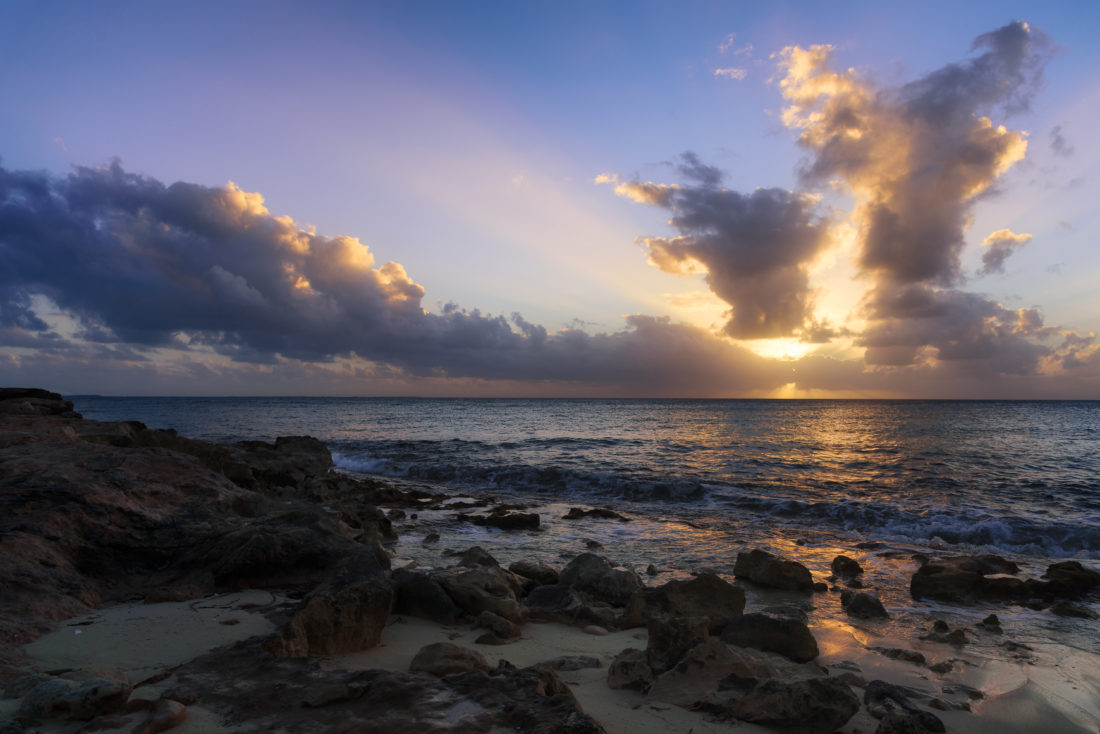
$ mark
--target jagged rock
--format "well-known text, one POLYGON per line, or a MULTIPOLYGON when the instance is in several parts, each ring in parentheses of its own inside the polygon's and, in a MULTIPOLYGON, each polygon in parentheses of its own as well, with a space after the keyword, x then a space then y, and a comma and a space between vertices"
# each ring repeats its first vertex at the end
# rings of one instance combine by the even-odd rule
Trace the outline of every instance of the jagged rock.
POLYGON ((808 680, 791 682, 772 679, 761 683, 730 707, 729 711, 735 718, 767 727, 773 727, 792 734, 831 734, 846 723, 860 708, 859 700, 852 692, 848 685, 834 678, 816 678, 808 680))
POLYGON ((485 567, 500 568, 499 562, 489 553, 479 546, 473 546, 457 555, 458 561, 457 565, 468 568, 485 567))
POLYGON ((793 619, 779 619, 762 614, 755 613, 745 615, 731 622, 721 634, 721 639, 726 643, 778 653, 796 662, 807 662, 816 658, 819 653, 817 642, 806 625, 793 619))
POLYGON ((393 612, 428 619, 440 624, 449 625, 455 624, 464 616, 463 612, 431 574, 425 571, 402 569, 395 569, 391 574, 391 582, 394 588, 394 599, 393 612))
POLYGON ((1054 614, 1059 616, 1086 619, 1097 619, 1098 615, 1087 607, 1080 605, 1067 602, 1059 602, 1051 607, 1050 611, 1054 614))
POLYGON ((1087 594, 1100 585, 1100 573, 1084 567, 1078 561, 1064 561, 1050 565, 1041 578, 1048 579, 1044 589, 1045 594, 1052 597, 1079 600, 1084 598, 1087 594))
POLYGON ((314 592, 275 637, 265 643, 264 649, 277 657, 294 657, 342 654, 370 648, 378 644, 393 604, 393 588, 374 557, 367 552, 346 561, 330 581, 314 592))
POLYGON ((891 718, 887 731, 898 732, 911 731, 940 733, 945 732, 945 727, 941 720, 933 714, 920 709, 910 701, 908 689, 879 680, 874 680, 869 683, 865 691, 864 700, 870 714, 876 718, 882 719, 891 718), (920 728, 914 729, 903 728, 914 725, 920 728), (908 718, 909 722, 901 721, 908 718))
POLYGON ((707 617, 656 617, 649 620, 648 629, 647 660, 654 673, 658 674, 676 665, 686 651, 709 639, 707 617))
POLYGON ((648 663, 646 651, 631 648, 627 648, 614 658, 608 669, 607 684, 611 689, 627 689, 645 691, 651 686, 654 680, 653 672, 648 663))
POLYGON ((605 508, 594 508, 586 510, 578 507, 572 507, 563 518, 569 520, 581 519, 587 517, 593 517, 603 519, 613 519, 625 522, 631 521, 631 518, 622 515, 612 510, 605 508))
POLYGON ((54 677, 37 685, 25 695, 20 705, 17 716, 20 720, 31 721, 43 718, 65 718, 79 720, 88 720, 101 715, 115 713, 123 709, 132 691, 132 686, 123 681, 100 678, 93 678, 79 682, 54 677))
POLYGON ((701 702, 710 702, 715 696, 719 681, 728 675, 735 662, 735 656, 726 645, 717 640, 704 640, 685 651, 673 666, 658 674, 647 694, 648 698, 687 708, 701 702))
POLYGON ((990 614, 982 620, 979 624, 984 630, 997 634, 1003 633, 999 618, 996 614, 990 614))
POLYGON ((614 626, 616 619, 616 613, 608 607, 596 607, 587 605, 574 590, 567 586, 559 584, 555 585, 535 587, 523 600, 527 611, 532 619, 557 622, 578 627, 584 627, 589 625, 614 626))
POLYGON ((808 569, 798 562, 786 560, 765 551, 755 549, 748 553, 738 552, 733 575, 739 578, 745 578, 761 586, 794 591, 811 592, 813 588, 813 579, 808 569))
POLYGON ((522 560, 513 563, 509 566, 509 570, 518 575, 537 582, 537 585, 555 585, 559 583, 559 571, 544 563, 528 560, 522 560))
POLYGON ((482 611, 477 620, 478 626, 487 629, 498 637, 504 640, 508 640, 518 638, 521 633, 520 627, 513 622, 489 611, 482 611))
POLYGON ((523 618, 523 609, 517 598, 521 587, 514 575, 496 565, 482 565, 473 563, 469 566, 458 566, 437 572, 433 577, 461 609, 472 616, 476 616, 485 611, 489 611, 513 622, 520 622, 523 618))
POLYGON ((421 648, 410 662, 409 672, 424 672, 432 675, 439 676, 476 671, 489 672, 491 667, 484 657, 479 652, 450 643, 440 643, 429 644, 421 648))
POLYGON ((186 720, 187 716, 186 706, 170 699, 161 698, 154 705, 146 722, 137 730, 138 734, 158 734, 178 726, 186 720))
POLYGON ((560 583, 579 590, 590 595, 596 599, 620 606, 627 604, 633 594, 643 588, 643 583, 635 572, 627 570, 613 568, 605 558, 591 553, 583 553, 569 563, 560 575, 560 583))
POLYGON ((1004 600, 1025 597, 1029 594, 1027 585, 1017 579, 1002 578, 986 580, 985 575, 996 574, 1014 574, 1020 572, 1017 565, 998 556, 988 555, 949 558, 926 563, 913 575, 910 585, 910 593, 914 599, 927 598, 956 603, 970 603, 985 598, 992 600, 1004 600))
POLYGON ((841 606, 849 616, 861 619, 871 619, 886 618, 890 616, 878 598, 866 593, 854 593, 850 591, 843 591, 841 595, 841 606))
POLYGON ((856 560, 844 555, 838 555, 833 560, 831 564, 831 568, 834 575, 841 578, 852 578, 863 574, 863 568, 856 560))
POLYGON ((654 616, 706 616, 709 620, 709 631, 714 634, 720 633, 731 621, 743 613, 745 599, 744 590, 727 582, 715 574, 704 573, 688 580, 674 580, 654 589, 645 589, 632 596, 619 623, 623 629, 644 625, 654 616))
POLYGON ((922 665, 926 664, 926 657, 920 652, 898 648, 871 647, 870 649, 881 654, 890 659, 898 659, 916 664, 922 665))

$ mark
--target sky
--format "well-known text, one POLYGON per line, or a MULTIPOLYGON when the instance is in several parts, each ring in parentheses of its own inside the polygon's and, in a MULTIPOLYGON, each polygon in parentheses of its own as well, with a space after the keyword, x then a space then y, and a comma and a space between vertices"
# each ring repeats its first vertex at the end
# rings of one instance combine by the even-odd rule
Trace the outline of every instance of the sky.
POLYGON ((1093 2, 764 3, 712 2, 75 3, 6 0, 0 14, 0 384, 44 387, 68 394, 1016 398, 1100 398, 1100 146, 1094 133, 1100 110, 1100 4, 1093 2))

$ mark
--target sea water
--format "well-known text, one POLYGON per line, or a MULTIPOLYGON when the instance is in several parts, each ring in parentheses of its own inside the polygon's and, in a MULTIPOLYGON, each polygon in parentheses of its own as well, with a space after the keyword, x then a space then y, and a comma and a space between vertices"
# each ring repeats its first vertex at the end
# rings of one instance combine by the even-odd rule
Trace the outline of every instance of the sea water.
POLYGON ((92 420, 141 420, 151 427, 171 427, 190 437, 215 440, 272 439, 278 435, 312 435, 326 442, 339 468, 475 494, 612 507, 627 513, 674 518, 708 530, 743 534, 749 528, 788 536, 828 533, 840 538, 930 544, 963 552, 1005 553, 1037 558, 1100 559, 1100 401, 602 400, 556 399, 133 398, 76 396, 76 409, 92 420))

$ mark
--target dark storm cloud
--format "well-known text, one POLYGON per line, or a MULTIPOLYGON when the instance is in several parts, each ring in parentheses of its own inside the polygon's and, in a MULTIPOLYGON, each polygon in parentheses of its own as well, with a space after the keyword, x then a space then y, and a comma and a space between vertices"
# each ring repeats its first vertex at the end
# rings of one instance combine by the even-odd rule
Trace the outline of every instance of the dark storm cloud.
POLYGON ((617 184, 616 193, 671 210, 670 224, 681 234, 675 237, 642 237, 652 263, 664 271, 676 274, 705 270, 707 284, 716 295, 732 307, 724 332, 733 338, 746 339, 785 337, 802 332, 812 317, 813 307, 807 267, 827 243, 828 224, 817 214, 814 198, 775 188, 756 190, 748 195, 720 187, 722 171, 701 163, 693 153, 684 153, 677 168, 690 181, 690 185, 667 185, 636 181, 617 184))
MULTIPOLYGON (((376 264, 372 253, 354 237, 327 237, 299 229, 289 218, 271 216, 258 196, 229 185, 220 189, 179 182, 171 185, 127 172, 117 163, 105 168, 81 168, 59 180, 42 173, 0 170, 0 328, 4 342, 26 349, 79 350, 86 355, 99 344, 153 355, 159 347, 182 353, 217 353, 245 366, 283 364, 289 359, 321 365, 358 357, 398 368, 402 374, 427 377, 615 383, 640 392, 700 394, 783 384, 762 359, 693 328, 641 316, 631 317, 621 332, 593 335, 574 328, 553 334, 515 314, 509 319, 447 305, 438 313, 427 313, 421 306, 423 291, 397 263, 376 264), (32 297, 47 297, 76 329, 72 338, 62 338, 32 309, 32 297)), ((131 352, 115 352, 115 360, 128 361, 131 352)))

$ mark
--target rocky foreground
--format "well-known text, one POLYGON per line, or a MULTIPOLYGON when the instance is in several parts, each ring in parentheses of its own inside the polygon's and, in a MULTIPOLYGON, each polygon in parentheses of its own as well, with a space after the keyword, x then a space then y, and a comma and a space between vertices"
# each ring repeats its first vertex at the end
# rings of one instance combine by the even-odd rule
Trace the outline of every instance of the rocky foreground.
MULTIPOLYGON (((631 629, 638 643, 615 654, 603 677, 608 691, 636 691, 653 708, 676 706, 702 713, 711 725, 750 723, 777 731, 827 734, 862 720, 878 732, 945 732, 939 711, 967 709, 982 693, 957 687, 955 697, 929 698, 884 680, 867 680, 857 666, 822 666, 818 638, 805 617, 815 595, 829 588, 799 564, 756 549, 737 554, 733 583, 712 572, 649 587, 635 570, 614 566, 598 553, 582 553, 561 569, 527 560, 503 566, 481 547, 455 554, 444 568, 391 567, 390 545, 398 538, 390 519, 438 509, 474 509, 464 520, 513 532, 536 532, 540 515, 509 506, 458 507, 444 495, 405 490, 336 473, 325 445, 307 436, 217 446, 133 422, 111 423, 83 420, 61 396, 41 390, 0 389, 0 672, 8 717, 0 716, 0 731, 121 731, 151 733, 186 726, 189 706, 211 711, 225 730, 308 732, 602 732, 605 725, 581 711, 566 672, 602 666, 594 656, 553 657, 520 668, 503 658, 490 665, 488 651, 506 651, 540 624, 569 625, 596 637, 631 629), (39 670, 24 647, 68 620, 114 604, 193 602, 247 589, 271 590, 271 603, 256 606, 275 630, 174 663, 142 681, 108 670, 39 670), (379 646, 387 626, 408 617, 429 620, 465 644, 439 641, 419 649, 404 669, 340 669, 325 661, 379 646), (791 594, 797 601, 746 613, 745 586, 791 594)), ((1085 617, 1100 588, 1100 574, 1075 562, 1053 563, 1041 579, 1022 579, 1010 560, 984 556, 925 560, 912 578, 911 595, 956 604, 1009 603, 1085 617)), ((870 621, 889 615, 875 594, 862 588, 859 562, 839 555, 829 570, 848 616, 870 621)), ((970 632, 938 622, 924 638, 961 647, 969 634, 1002 635, 995 614, 970 632)), ((629 520, 608 509, 576 509, 560 520, 629 520)), ((913 650, 891 647, 880 654, 941 673, 913 650)))

